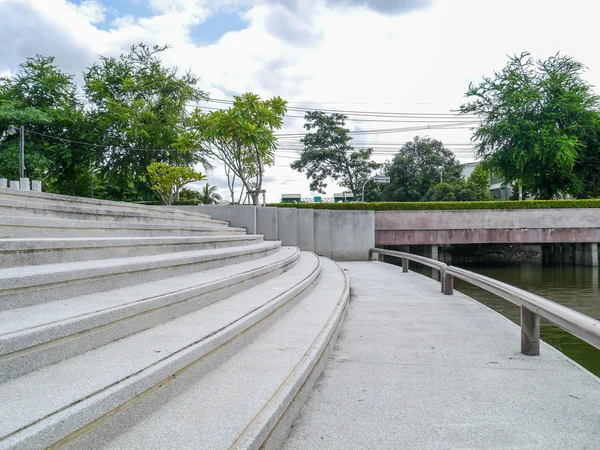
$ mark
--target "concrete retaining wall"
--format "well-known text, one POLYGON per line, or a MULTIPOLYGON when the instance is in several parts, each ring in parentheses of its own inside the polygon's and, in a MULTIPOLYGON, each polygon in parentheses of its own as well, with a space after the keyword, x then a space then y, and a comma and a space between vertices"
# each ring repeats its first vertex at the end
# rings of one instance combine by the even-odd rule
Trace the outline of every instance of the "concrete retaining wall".
POLYGON ((371 211, 340 211, 266 207, 211 205, 201 205, 197 206, 177 206, 176 208, 208 214, 216 220, 228 221, 232 226, 246 228, 249 234, 262 234, 265 240, 281 240, 283 245, 296 246, 305 251, 312 251, 319 255, 342 261, 352 260, 361 261, 368 259, 368 250, 375 245, 375 213, 371 211))
POLYGON ((412 245, 498 243, 553 243, 576 242, 600 242, 600 209, 576 209, 505 210, 468 210, 430 211, 378 211, 375 215, 375 235, 377 245, 412 245))

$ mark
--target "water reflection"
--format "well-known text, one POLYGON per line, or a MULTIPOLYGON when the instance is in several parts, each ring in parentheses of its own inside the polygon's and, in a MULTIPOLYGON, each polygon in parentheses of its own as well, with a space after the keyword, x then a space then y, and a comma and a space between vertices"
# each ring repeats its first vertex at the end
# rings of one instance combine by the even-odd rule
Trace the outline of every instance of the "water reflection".
MULTIPOLYGON (((544 265, 539 261, 510 261, 499 259, 454 258, 451 262, 446 255, 445 262, 485 275, 521 288, 539 295, 600 320, 600 298, 598 268, 568 265, 544 265)), ((600 377, 600 351, 558 327, 542 319, 541 336, 543 340, 552 345, 595 374, 600 377)), ((455 280, 455 288, 467 295, 481 302, 519 324, 520 316, 519 308, 509 302, 460 280, 455 280)), ((433 275, 431 270, 411 263, 411 269, 429 276, 433 275)))

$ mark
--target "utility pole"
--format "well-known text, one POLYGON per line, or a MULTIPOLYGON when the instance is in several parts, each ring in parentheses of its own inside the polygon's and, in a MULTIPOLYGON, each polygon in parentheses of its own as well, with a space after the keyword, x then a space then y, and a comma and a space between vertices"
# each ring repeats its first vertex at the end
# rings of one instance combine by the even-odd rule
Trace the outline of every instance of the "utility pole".
POLYGON ((25 178, 25 168, 24 151, 24 147, 25 133, 24 126, 20 126, 20 130, 19 128, 20 134, 20 178, 25 178))

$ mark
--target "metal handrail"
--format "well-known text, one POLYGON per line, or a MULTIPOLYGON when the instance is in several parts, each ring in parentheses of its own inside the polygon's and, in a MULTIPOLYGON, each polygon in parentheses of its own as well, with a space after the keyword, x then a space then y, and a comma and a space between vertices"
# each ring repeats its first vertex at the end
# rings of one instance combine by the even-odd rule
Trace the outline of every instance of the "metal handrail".
POLYGON ((540 317, 544 318, 600 350, 600 321, 552 301, 524 290, 486 276, 420 256, 380 249, 371 249, 368 254, 371 262, 373 253, 389 254, 403 258, 403 271, 408 272, 408 266, 406 262, 406 271, 404 261, 412 260, 435 268, 440 266, 442 291, 446 295, 453 295, 454 278, 460 279, 507 300, 521 308, 521 354, 536 356, 540 354, 540 317))
POLYGON ((441 291, 443 293, 445 292, 444 285, 444 274, 448 266, 445 263, 421 256, 408 253, 390 250, 371 248, 369 251, 368 261, 373 261, 373 254, 375 253, 400 258, 402 263, 403 272, 408 272, 408 262, 413 261, 427 266, 440 271, 441 291))

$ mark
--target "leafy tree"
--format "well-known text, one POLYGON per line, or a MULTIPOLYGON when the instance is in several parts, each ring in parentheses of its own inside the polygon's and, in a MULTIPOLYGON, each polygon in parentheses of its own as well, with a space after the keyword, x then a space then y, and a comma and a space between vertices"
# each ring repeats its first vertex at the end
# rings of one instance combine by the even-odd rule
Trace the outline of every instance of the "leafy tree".
POLYGON ((397 201, 412 202, 423 201, 432 187, 441 182, 452 183, 461 179, 461 166, 451 151, 445 148, 442 142, 431 138, 416 136, 413 141, 405 144, 394 157, 391 162, 387 162, 384 166, 384 173, 390 177, 390 184, 383 189, 382 200, 387 201, 397 201))
POLYGON ((263 179, 264 167, 273 165, 277 140, 273 131, 281 128, 284 116, 287 110, 285 101, 278 96, 268 100, 261 100, 258 95, 247 93, 241 96, 234 97, 233 106, 226 110, 216 111, 204 114, 197 110, 192 122, 193 132, 187 135, 181 142, 183 149, 203 145, 209 154, 223 162, 231 184, 231 176, 239 179, 243 187, 239 197, 242 198, 245 191, 250 194, 254 205, 258 205, 263 179))
POLYGON ((558 54, 544 61, 534 61, 528 52, 509 59, 507 66, 492 77, 485 77, 479 85, 470 85, 466 95, 471 101, 461 107, 461 112, 480 115, 481 123, 473 134, 477 155, 487 166, 505 179, 507 184, 520 185, 540 199, 549 199, 562 194, 579 195, 598 183, 594 181, 600 172, 598 164, 596 139, 589 153, 585 151, 588 137, 597 133, 599 116, 596 111, 600 100, 593 93, 590 85, 581 78, 584 68, 582 64, 570 57, 558 54))
POLYGON ((18 137, 8 137, 4 131, 9 125, 24 126, 26 131, 25 148, 25 158, 26 176, 43 180, 46 190, 64 194, 85 195, 90 189, 89 169, 94 155, 88 149, 78 144, 68 143, 66 139, 76 140, 84 133, 87 126, 82 102, 79 98, 73 76, 62 72, 54 63, 54 57, 37 56, 27 59, 13 77, 0 78, 0 170, 0 177, 17 178, 19 169, 18 137))
POLYGON ((206 205, 219 203, 223 198, 218 194, 218 190, 216 186, 210 186, 207 182, 203 187, 200 192, 199 201, 206 205))
POLYGON ((347 117, 341 114, 326 114, 320 111, 306 112, 304 128, 309 131, 301 141, 305 145, 299 159, 291 164, 292 168, 300 172, 306 172, 306 177, 311 180, 310 189, 324 194, 328 178, 335 180, 341 187, 349 189, 357 198, 361 193, 363 183, 369 178, 374 170, 378 169, 381 165, 371 160, 373 150, 369 148, 363 148, 356 151, 349 143, 351 138, 345 124, 347 117))
POLYGON ((189 72, 179 75, 178 70, 164 67, 159 55, 169 47, 150 46, 141 43, 131 47, 130 52, 119 57, 103 57, 84 73, 85 91, 91 107, 90 116, 94 131, 89 137, 90 141, 106 146, 99 160, 99 173, 112 186, 107 195, 121 199, 148 199, 151 195, 145 169, 154 161, 180 166, 191 166, 200 162, 207 168, 211 166, 206 156, 197 148, 180 148, 177 143, 190 124, 191 116, 188 105, 207 98, 207 94, 197 87, 200 78, 189 72))
POLYGON ((206 178, 203 174, 195 171, 191 168, 178 166, 174 167, 162 162, 155 162, 146 167, 152 184, 152 189, 154 189, 159 196, 161 201, 165 204, 172 204, 173 200, 178 201, 180 192, 183 186, 191 182, 200 181, 206 178))

